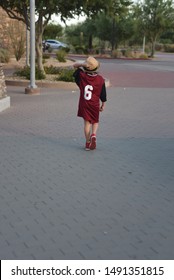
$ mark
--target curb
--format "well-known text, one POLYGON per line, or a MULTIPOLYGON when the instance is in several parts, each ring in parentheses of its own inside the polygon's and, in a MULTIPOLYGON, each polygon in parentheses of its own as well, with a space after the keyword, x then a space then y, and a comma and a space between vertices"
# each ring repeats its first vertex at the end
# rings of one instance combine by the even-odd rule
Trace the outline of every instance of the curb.
MULTIPOLYGON (((71 82, 65 82, 61 81, 57 82, 52 82, 36 81, 36 85, 41 88, 50 88, 67 89, 71 89, 73 90, 78 89, 77 85, 75 83, 71 82)), ((28 87, 29 85, 29 81, 11 80, 6 79, 5 82, 7 86, 15 86, 28 87)), ((105 79, 106 88, 110 86, 110 82, 109 79, 105 79)))
MULTIPOLYGON (((67 82, 60 82, 62 81, 58 82, 50 83, 48 82, 36 81, 36 85, 41 88, 59 88, 68 89, 73 88, 71 89, 76 89, 77 87, 75 83, 67 82)), ((27 87, 29 86, 29 81, 25 81, 15 80, 16 81, 10 80, 5 80, 6 85, 8 86, 12 86, 27 87)))

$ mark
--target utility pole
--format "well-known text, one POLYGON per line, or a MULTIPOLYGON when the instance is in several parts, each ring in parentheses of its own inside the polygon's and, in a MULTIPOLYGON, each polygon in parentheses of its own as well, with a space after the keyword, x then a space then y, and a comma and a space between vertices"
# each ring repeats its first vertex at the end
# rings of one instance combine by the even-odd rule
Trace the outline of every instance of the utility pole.
POLYGON ((40 89, 38 88, 37 87, 35 83, 35 0, 30 0, 30 82, 29 86, 25 89, 25 93, 30 94, 38 94, 40 93, 40 89))

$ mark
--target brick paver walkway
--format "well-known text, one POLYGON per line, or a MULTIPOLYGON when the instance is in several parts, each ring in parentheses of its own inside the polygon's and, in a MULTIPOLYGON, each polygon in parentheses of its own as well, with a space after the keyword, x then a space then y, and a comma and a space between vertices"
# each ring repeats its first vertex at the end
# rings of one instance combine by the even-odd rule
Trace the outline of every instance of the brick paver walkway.
POLYGON ((83 148, 84 144, 83 131, 83 121, 76 117, 78 97, 78 90, 74 92, 70 90, 43 89, 40 96, 29 96, 24 94, 24 88, 9 87, 8 91, 11 98, 11 108, 0 114, 0 228, 0 259, 174 259, 174 171, 174 94, 173 89, 118 88, 108 88, 108 100, 106 108, 102 114, 96 151, 86 152, 83 148))

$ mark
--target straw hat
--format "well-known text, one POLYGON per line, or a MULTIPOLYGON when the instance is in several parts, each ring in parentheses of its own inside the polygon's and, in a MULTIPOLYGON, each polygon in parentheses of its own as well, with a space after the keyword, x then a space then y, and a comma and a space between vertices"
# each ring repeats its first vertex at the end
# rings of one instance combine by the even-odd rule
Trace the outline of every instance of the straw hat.
POLYGON ((99 62, 93 57, 91 56, 87 58, 85 62, 85 67, 83 68, 87 71, 96 71, 99 67, 99 62))

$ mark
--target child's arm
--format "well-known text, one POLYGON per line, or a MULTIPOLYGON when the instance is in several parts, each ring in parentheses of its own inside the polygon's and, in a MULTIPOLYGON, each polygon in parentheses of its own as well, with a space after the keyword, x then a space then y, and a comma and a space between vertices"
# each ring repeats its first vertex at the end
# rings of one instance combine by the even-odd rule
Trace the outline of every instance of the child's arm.
POLYGON ((102 103, 99 110, 100 110, 101 113, 103 111, 105 106, 105 102, 102 102, 102 103))
POLYGON ((84 63, 76 63, 72 66, 75 68, 86 67, 86 64, 84 63))
POLYGON ((80 80, 80 72, 84 70, 80 68, 83 67, 84 67, 85 63, 76 63, 72 66, 75 68, 75 73, 74 71, 73 76, 77 85, 79 86, 80 80))
POLYGON ((99 109, 101 113, 103 111, 105 106, 105 102, 107 101, 107 96, 105 83, 104 82, 100 96, 101 104, 100 109, 99 109))

